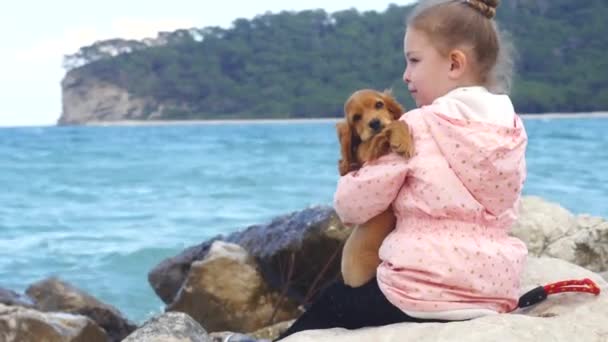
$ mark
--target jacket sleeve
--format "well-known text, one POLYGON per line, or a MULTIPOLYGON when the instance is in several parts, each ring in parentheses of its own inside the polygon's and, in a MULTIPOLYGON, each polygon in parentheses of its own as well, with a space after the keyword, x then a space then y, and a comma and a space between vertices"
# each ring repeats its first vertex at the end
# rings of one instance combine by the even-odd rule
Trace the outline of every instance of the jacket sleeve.
POLYGON ((408 171, 408 160, 396 154, 392 153, 364 165, 361 169, 349 173, 339 179, 336 191, 334 195, 334 207, 338 215, 344 224, 362 224, 386 210, 392 204, 404 182, 408 171))

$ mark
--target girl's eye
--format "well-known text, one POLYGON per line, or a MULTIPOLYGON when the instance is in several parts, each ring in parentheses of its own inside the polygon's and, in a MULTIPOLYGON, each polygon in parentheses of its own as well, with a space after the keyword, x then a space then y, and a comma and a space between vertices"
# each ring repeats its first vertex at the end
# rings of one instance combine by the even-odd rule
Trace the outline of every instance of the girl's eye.
POLYGON ((361 120, 362 116, 361 114, 356 114, 354 115, 353 116, 353 121, 356 122, 361 120))
POLYGON ((415 63, 419 62, 419 59, 415 58, 409 58, 408 61, 408 63, 412 64, 415 63))

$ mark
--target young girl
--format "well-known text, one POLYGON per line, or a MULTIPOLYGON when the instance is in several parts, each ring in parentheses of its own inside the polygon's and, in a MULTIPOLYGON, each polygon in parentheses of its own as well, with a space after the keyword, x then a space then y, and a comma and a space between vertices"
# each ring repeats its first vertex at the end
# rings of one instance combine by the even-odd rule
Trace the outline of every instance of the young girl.
MULTIPOLYGON (((318 299, 280 338, 303 330, 339 327, 350 329, 394 323, 465 320, 487 315, 510 312, 517 307, 520 276, 527 253, 526 245, 507 235, 517 216, 517 209, 526 172, 525 164, 526 132, 507 95, 497 95, 487 89, 497 89, 497 71, 503 67, 499 58, 503 51, 494 20, 498 0, 436 0, 421 2, 409 19, 404 48, 407 65, 403 78, 419 107, 401 117, 411 128, 417 153, 409 161, 395 154, 386 155, 339 179, 334 201, 335 210, 345 224, 362 224, 392 206, 397 219, 396 229, 384 240, 379 252, 382 262, 377 271, 377 277, 362 287, 351 288, 339 282, 329 286, 318 299)), ((503 81, 510 80, 503 74, 503 81)))

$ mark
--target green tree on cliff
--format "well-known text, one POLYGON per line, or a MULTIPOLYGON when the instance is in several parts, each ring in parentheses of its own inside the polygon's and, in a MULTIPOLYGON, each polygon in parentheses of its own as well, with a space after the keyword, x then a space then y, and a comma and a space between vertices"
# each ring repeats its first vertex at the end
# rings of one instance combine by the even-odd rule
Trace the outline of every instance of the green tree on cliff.
MULTIPOLYGON (((118 85, 136 96, 151 97, 173 108, 165 118, 266 117, 333 117, 342 115, 342 103, 349 93, 358 88, 368 87, 380 89, 391 88, 408 107, 412 106, 400 77, 404 67, 402 48, 405 18, 412 6, 391 5, 384 13, 347 10, 329 14, 322 10, 265 14, 251 20, 237 19, 229 29, 213 27, 166 32, 151 40, 133 41, 117 39, 95 43, 65 57, 65 67, 80 77, 91 77, 118 85)), ((517 70, 513 94, 518 112, 550 112, 608 110, 608 60, 604 53, 608 45, 608 7, 603 0, 588 0, 581 2, 566 0, 538 1, 513 0, 503 3, 498 18, 501 29, 508 31, 518 49, 517 70)))

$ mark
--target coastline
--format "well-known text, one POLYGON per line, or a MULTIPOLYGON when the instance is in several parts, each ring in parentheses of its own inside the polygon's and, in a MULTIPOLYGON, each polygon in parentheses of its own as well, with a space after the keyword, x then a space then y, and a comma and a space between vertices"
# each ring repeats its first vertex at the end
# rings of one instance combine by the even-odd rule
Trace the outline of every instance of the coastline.
MULTIPOLYGON (((226 119, 220 120, 216 119, 206 120, 153 120, 145 121, 131 120, 109 121, 99 121, 83 123, 82 126, 161 126, 184 125, 228 125, 251 124, 295 124, 318 123, 330 123, 337 122, 343 118, 307 118, 305 119, 226 119)), ((535 114, 519 114, 524 119, 530 119, 534 120, 545 119, 567 119, 604 118, 608 118, 608 112, 593 112, 589 113, 557 113, 535 114)))
POLYGON ((561 119, 584 118, 608 118, 608 112, 591 112, 587 113, 555 113, 533 114, 520 114, 521 117, 525 119, 561 119))
POLYGON ((161 126, 184 125, 228 125, 251 124, 262 124, 283 123, 288 124, 311 123, 338 122, 342 118, 312 118, 308 119, 228 119, 220 120, 216 119, 206 120, 144 120, 140 121, 134 120, 106 121, 89 122, 81 124, 83 126, 161 126))

